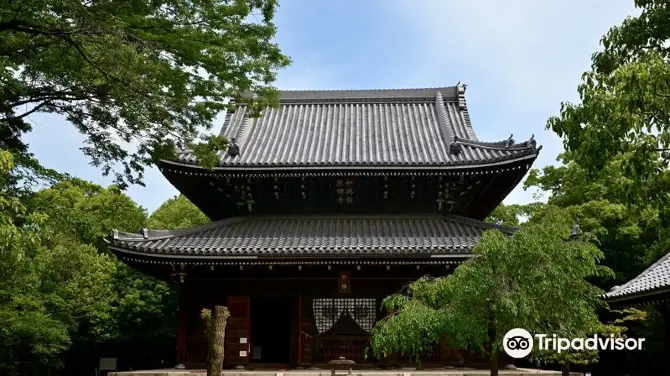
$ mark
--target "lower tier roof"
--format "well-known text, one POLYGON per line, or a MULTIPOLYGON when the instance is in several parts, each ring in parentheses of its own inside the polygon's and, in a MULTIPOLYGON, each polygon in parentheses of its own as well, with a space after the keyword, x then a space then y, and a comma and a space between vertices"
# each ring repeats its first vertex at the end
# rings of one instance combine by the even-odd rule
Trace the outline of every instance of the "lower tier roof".
POLYGON ((116 252, 154 257, 222 259, 243 259, 250 256, 267 258, 278 257, 289 258, 374 257, 466 256, 470 254, 485 230, 495 228, 507 233, 512 233, 514 229, 461 217, 433 215, 409 216, 405 215, 363 216, 332 215, 328 216, 247 216, 231 218, 192 228, 176 230, 143 230, 139 233, 124 233, 115 231, 107 240, 110 248, 116 252))

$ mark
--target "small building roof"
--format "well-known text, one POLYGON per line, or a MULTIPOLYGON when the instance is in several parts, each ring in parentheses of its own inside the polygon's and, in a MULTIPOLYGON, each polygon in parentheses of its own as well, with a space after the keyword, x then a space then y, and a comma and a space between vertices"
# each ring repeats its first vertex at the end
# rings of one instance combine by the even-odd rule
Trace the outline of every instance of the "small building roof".
POLYGON ((666 292, 670 292, 670 252, 644 271, 624 285, 615 287, 605 295, 606 299, 611 302, 619 302, 628 301, 639 298, 653 296, 666 292))
POLYGON ((383 216, 377 215, 363 216, 329 215, 325 216, 277 217, 271 216, 251 216, 235 217, 188 229, 174 230, 144 230, 140 233, 127 233, 115 232, 108 239, 109 247, 117 252, 157 257, 210 258, 234 258, 238 256, 313 258, 384 256, 410 257, 440 255, 469 255, 485 230, 495 228, 510 234, 514 229, 461 217, 432 215, 416 216, 383 216))
MULTIPOLYGON (((425 166, 432 167, 462 165, 483 165, 526 158, 535 159, 540 149, 533 139, 520 143, 510 139, 491 143, 479 141, 472 127, 465 99, 465 85, 449 87, 416 89, 374 90, 289 91, 280 92, 279 107, 267 108, 259 118, 251 118, 245 105, 241 104, 226 116, 221 133, 237 145, 239 155, 231 155, 226 151, 220 151, 219 169, 246 167, 366 167, 389 166, 425 166)), ((178 152, 176 161, 164 162, 197 165, 196 155, 187 150, 178 152)))

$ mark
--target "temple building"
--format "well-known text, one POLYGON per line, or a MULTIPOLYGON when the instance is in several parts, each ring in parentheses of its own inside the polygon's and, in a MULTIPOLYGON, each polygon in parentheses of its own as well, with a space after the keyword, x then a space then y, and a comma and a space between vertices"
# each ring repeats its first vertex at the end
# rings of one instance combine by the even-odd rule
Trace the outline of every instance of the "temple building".
MULTIPOLYGON (((138 233, 114 232, 108 239, 109 247, 127 264, 149 275, 179 284, 180 296, 177 359, 187 367, 202 367, 206 359, 206 344, 199 312, 216 304, 227 306, 232 315, 227 324, 225 366, 317 367, 341 356, 366 366, 411 361, 396 355, 383 360, 364 358, 371 328, 386 314, 381 309, 382 299, 424 275, 444 276, 470 257, 484 230, 494 228, 510 233, 514 230, 483 221, 519 183, 541 151, 532 137, 519 143, 511 138, 495 142, 479 141, 472 126, 465 99, 465 84, 452 87, 390 90, 281 91, 279 107, 266 109, 260 117, 250 117, 244 104, 226 115, 221 133, 231 141, 214 170, 200 167, 192 151, 180 151, 176 159, 160 161, 159 168, 167 179, 213 221, 208 225, 180 230, 143 230, 138 233)), ((424 366, 476 362, 478 357, 439 346, 424 358, 424 366)))

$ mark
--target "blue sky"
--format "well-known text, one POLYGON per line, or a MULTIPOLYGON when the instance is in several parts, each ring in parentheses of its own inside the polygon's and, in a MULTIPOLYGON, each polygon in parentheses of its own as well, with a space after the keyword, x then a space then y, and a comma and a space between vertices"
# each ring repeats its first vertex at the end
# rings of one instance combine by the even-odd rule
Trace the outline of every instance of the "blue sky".
MULTIPOLYGON (((562 147, 560 141, 553 133, 544 130, 547 118, 558 113, 561 101, 577 100, 576 89, 583 71, 588 70, 591 54, 599 49, 598 40, 609 28, 635 12, 632 0, 565 0, 561 1, 489 0, 454 1, 450 0, 281 0, 276 19, 278 29, 277 41, 285 53, 293 59, 293 65, 280 73, 277 86, 282 89, 364 89, 451 86, 459 81, 468 85, 466 96, 474 128, 481 140, 505 140, 512 132, 517 140, 528 139, 533 133, 544 148, 534 167, 553 164, 562 147)), ((102 176, 79 150, 83 139, 72 126, 56 115, 35 115, 30 118, 35 130, 26 137, 32 150, 44 165, 107 186, 112 180, 102 176)), ((146 187, 133 186, 127 192, 136 202, 151 211, 177 192, 153 167, 145 176, 146 187)), ((533 201, 533 194, 518 188, 506 199, 505 203, 521 203, 533 201)), ((212 130, 220 128, 220 120, 212 130)))

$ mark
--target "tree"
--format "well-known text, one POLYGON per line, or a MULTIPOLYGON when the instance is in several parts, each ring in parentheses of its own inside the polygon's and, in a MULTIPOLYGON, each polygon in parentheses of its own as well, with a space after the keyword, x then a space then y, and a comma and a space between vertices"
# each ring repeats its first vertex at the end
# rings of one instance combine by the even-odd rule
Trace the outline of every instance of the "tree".
POLYGON ((31 129, 25 120, 31 114, 40 112, 61 114, 88 139, 82 150, 106 175, 113 171, 121 189, 128 183, 141 183, 143 168, 158 158, 171 157, 175 146, 193 147, 203 165, 211 167, 218 161, 216 151, 225 147, 227 140, 217 136, 206 136, 201 130, 210 128, 215 115, 233 106, 229 99, 248 104, 251 115, 277 100, 277 91, 271 86, 278 70, 288 65, 290 61, 272 41, 277 27, 272 23, 278 0, 203 0, 147 1, 108 0, 98 1, 63 0, 48 1, 27 0, 5 2, 0 9, 0 103, 0 145, 27 160, 30 155, 20 137, 31 129), (240 96, 247 91, 257 93, 254 98, 240 96), (137 151, 127 151, 132 142, 137 151))
POLYGON ((491 375, 498 375, 498 358, 504 334, 512 328, 524 328, 532 333, 553 333, 567 337, 576 337, 589 332, 598 326, 600 322, 595 312, 602 304, 602 291, 588 282, 586 278, 607 274, 609 270, 599 265, 602 254, 593 244, 584 240, 566 241, 572 226, 571 217, 564 211, 551 206, 534 214, 530 221, 521 224, 519 231, 510 237, 494 229, 486 232, 474 251, 475 256, 457 268, 452 275, 433 279, 422 279, 409 285, 405 292, 385 298, 383 305, 392 314, 379 322, 373 329, 370 348, 376 356, 385 356, 392 352, 399 352, 417 357, 423 352, 428 351, 443 338, 450 347, 472 350, 488 354, 491 362, 491 375))
POLYGON ((486 220, 487 222, 514 227, 519 226, 522 221, 531 218, 533 214, 542 208, 543 204, 539 202, 534 202, 527 204, 520 205, 518 204, 513 204, 509 205, 501 204, 492 212, 486 220))
MULTIPOLYGON (((147 213, 114 185, 107 188, 76 179, 63 181, 41 190, 28 200, 30 210, 48 214, 51 227, 58 236, 46 245, 52 250, 69 249, 71 253, 84 249, 108 260, 104 282, 107 291, 91 295, 97 300, 99 309, 93 321, 84 321, 71 333, 72 344, 62 358, 68 367, 89 366, 80 359, 95 359, 104 353, 112 354, 135 366, 160 367, 160 360, 170 359, 174 352, 176 312, 176 290, 174 286, 141 274, 127 266, 110 254, 103 239, 114 229, 124 231, 137 231, 147 224, 147 213)), ((76 374, 80 369, 68 369, 76 374)), ((70 265, 65 257, 65 265, 70 265)))
POLYGON ((160 206, 150 217, 148 223, 148 227, 154 229, 174 229, 187 228, 205 224, 211 221, 193 204, 184 195, 179 195, 169 199, 160 206))
POLYGON ((217 376, 221 375, 225 351, 225 331, 227 320, 230 316, 229 310, 223 306, 215 306, 213 312, 208 309, 202 309, 201 316, 205 324, 205 331, 207 338, 208 345, 207 372, 207 376, 217 376))
POLYGON ((97 246, 100 251, 106 252, 106 246, 103 240, 114 228, 123 231, 138 231, 147 223, 147 215, 146 210, 140 207, 128 196, 124 194, 115 186, 104 188, 96 184, 78 179, 69 179, 55 184, 41 190, 29 200, 29 204, 32 210, 40 211, 48 214, 52 219, 52 225, 60 234, 67 234, 83 243, 97 246))
POLYGON ((582 229, 595 235, 598 240, 598 245, 604 255, 603 264, 614 271, 616 277, 595 281, 600 287, 607 289, 624 283, 634 277, 659 258, 661 252, 667 252, 667 248, 663 247, 664 237, 668 227, 664 225, 664 218, 667 218, 667 208, 660 207, 649 201, 645 202, 639 201, 633 202, 625 198, 628 194, 637 195, 643 184, 625 172, 625 155, 620 155, 607 162, 603 168, 594 175, 573 160, 575 153, 567 153, 560 156, 560 160, 565 164, 561 166, 548 166, 540 170, 533 169, 524 183, 524 188, 537 188, 547 196, 548 204, 565 209, 574 218, 579 219, 582 229))
POLYGON ((639 202, 651 202, 661 206, 667 206, 669 199, 667 193, 670 186, 670 173, 667 166, 670 161, 670 51, 668 45, 670 34, 667 21, 670 17, 670 0, 636 0, 635 5, 642 10, 640 16, 627 18, 622 24, 611 28, 601 41, 603 49, 592 56, 592 69, 584 74, 578 89, 581 101, 577 104, 563 103, 559 116, 549 119, 547 126, 564 139, 564 145, 578 164, 594 175, 610 161, 622 154, 626 174, 639 183, 641 188, 629 192, 627 199, 639 202))
POLYGON ((8 151, 0 150, 0 320, 3 324, 0 334, 0 341, 3 345, 0 351, 0 369, 2 374, 34 373, 41 367, 60 366, 59 356, 72 342, 72 335, 84 326, 93 334, 100 332, 107 320, 107 307, 110 301, 111 273, 114 269, 114 263, 106 255, 100 255, 94 247, 71 241, 54 230, 48 217, 42 213, 27 210, 24 204, 6 186, 12 165, 13 155, 8 151))
POLYGON ((46 296, 40 293, 41 274, 48 263, 41 243, 40 230, 45 225, 44 216, 36 213, 28 214, 22 204, 16 197, 12 197, 6 189, 7 178, 13 167, 13 156, 5 150, 0 150, 0 252, 0 320, 3 324, 0 333, 0 342, 4 345, 0 349, 0 373, 11 375, 18 371, 17 367, 21 367, 21 363, 37 361, 44 365, 69 344, 68 329, 66 324, 50 316, 46 306, 46 296))

